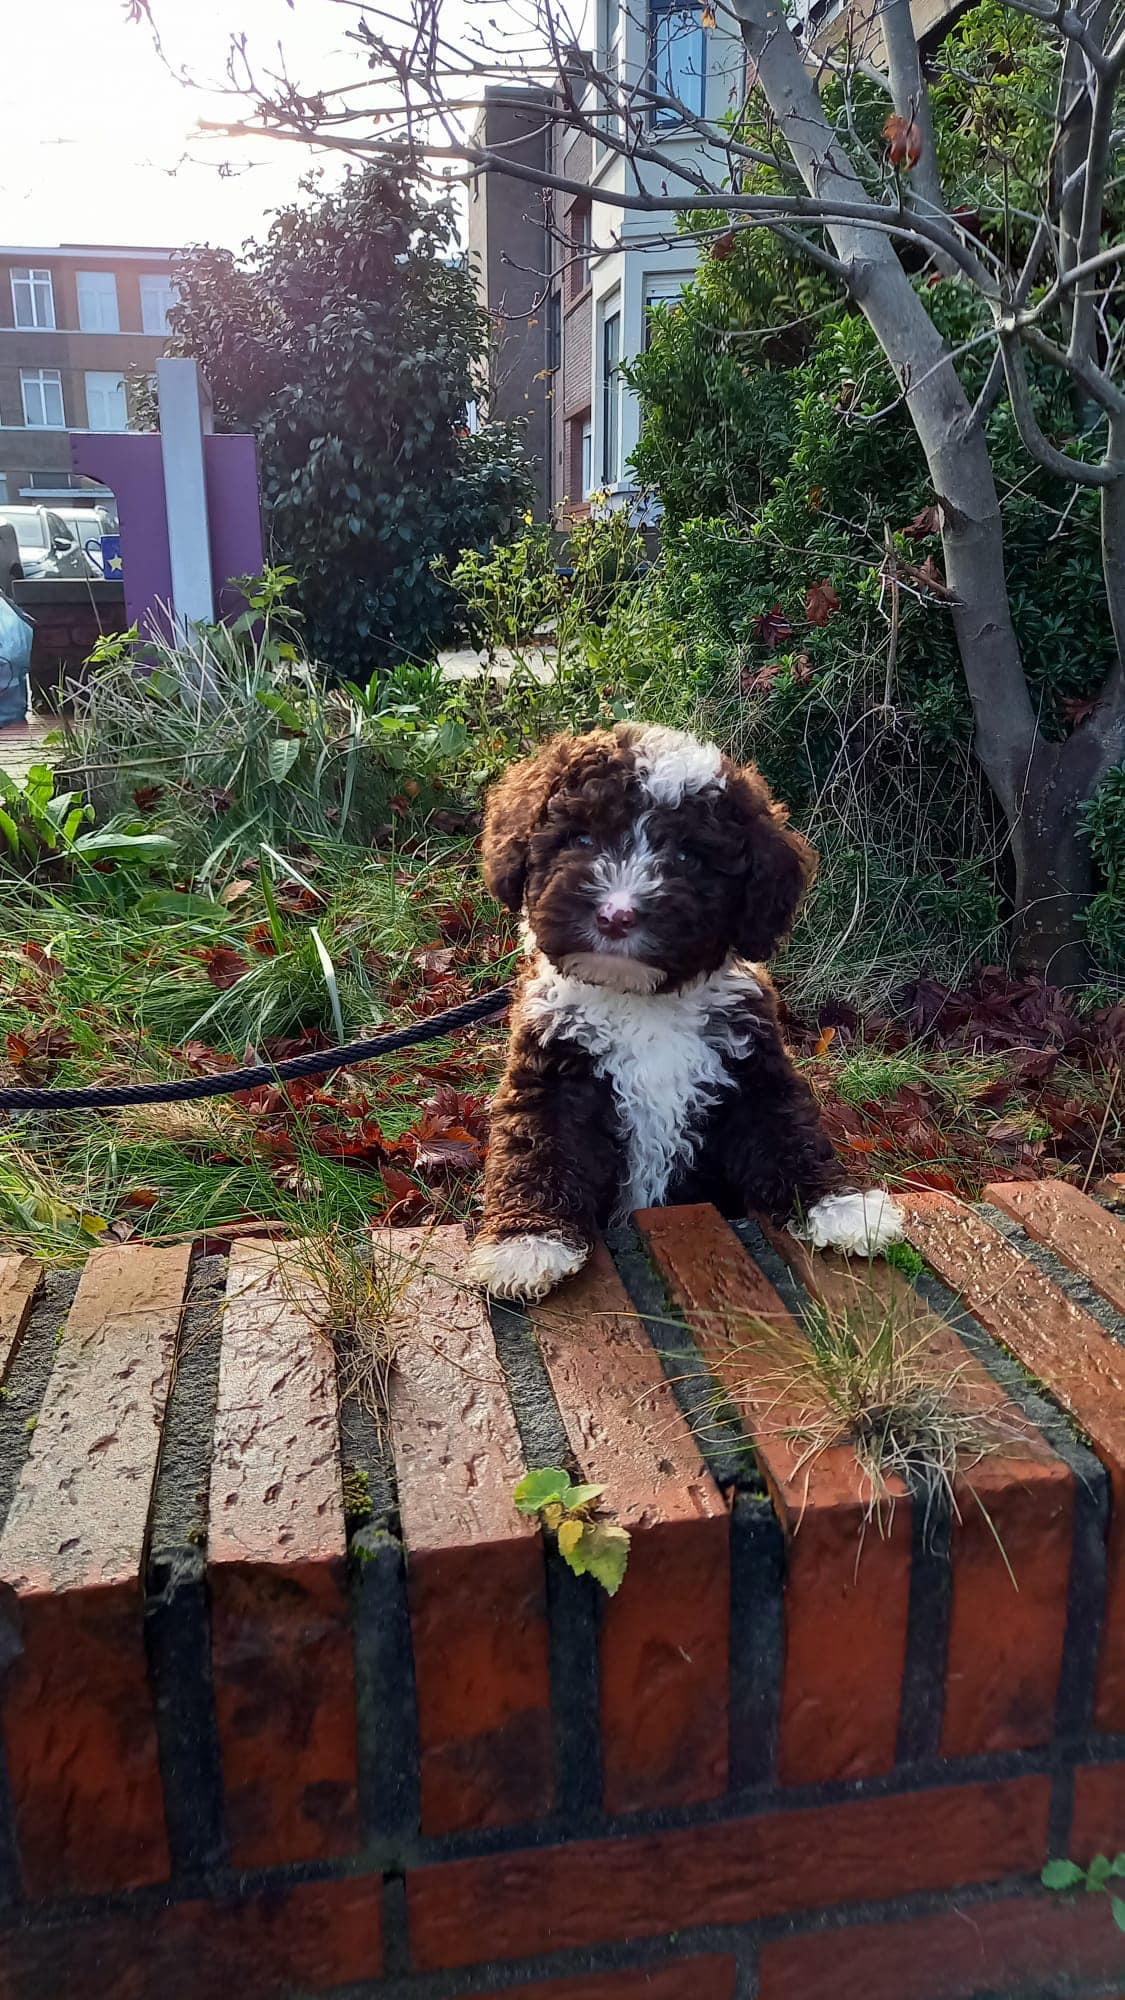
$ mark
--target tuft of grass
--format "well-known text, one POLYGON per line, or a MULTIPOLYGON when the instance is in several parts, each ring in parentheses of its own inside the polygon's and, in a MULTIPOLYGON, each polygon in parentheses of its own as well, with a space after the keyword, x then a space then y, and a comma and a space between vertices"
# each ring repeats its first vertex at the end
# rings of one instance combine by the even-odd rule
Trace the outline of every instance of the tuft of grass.
POLYGON ((838 1098, 857 1109, 871 1103, 890 1103, 903 1088, 928 1088, 953 1107, 963 1107, 973 1102, 1002 1072, 999 1059, 955 1059, 923 1047, 889 1051, 859 1047, 832 1063, 831 1082, 838 1098))

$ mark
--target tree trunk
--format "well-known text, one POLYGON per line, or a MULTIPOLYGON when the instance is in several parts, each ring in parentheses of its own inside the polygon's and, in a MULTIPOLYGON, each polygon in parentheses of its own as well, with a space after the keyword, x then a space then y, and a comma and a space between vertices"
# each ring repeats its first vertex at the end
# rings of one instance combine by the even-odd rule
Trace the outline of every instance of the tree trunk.
POLYGON ((1010 833, 1015 876, 1014 895, 1016 911, 1012 946, 1018 964, 1062 986, 1078 986, 1089 977, 1090 964, 1080 919, 1094 887, 1092 855, 1077 811, 1092 787, 1088 773, 1079 779, 1068 774, 1068 744, 1042 745, 1029 772, 1023 809, 1010 833))

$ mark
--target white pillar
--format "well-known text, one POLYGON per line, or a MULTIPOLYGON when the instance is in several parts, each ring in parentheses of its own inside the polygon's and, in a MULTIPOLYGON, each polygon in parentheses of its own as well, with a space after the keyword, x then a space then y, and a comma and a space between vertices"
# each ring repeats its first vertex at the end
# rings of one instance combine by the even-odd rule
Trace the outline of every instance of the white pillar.
POLYGON ((172 591, 172 610, 182 638, 193 623, 214 621, 214 592, 210 553, 204 465, 204 437, 213 430, 210 391, 197 363, 192 359, 161 358, 156 365, 172 591))

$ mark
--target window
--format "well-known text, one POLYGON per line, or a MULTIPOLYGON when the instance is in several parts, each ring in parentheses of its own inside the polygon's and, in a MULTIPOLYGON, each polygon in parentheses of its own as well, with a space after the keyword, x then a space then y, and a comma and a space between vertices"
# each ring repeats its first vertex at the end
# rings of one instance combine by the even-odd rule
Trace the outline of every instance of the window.
POLYGON ((170 278, 163 275, 143 274, 139 280, 142 316, 142 331, 151 335, 164 335, 169 331, 168 314, 178 300, 177 290, 170 278))
POLYGON ((591 230, 591 208, 588 202, 576 202, 570 210, 570 296, 573 300, 586 290, 590 282, 591 230))
POLYGON ((88 429, 98 432, 125 432, 128 426, 125 385, 123 375, 114 371, 88 371, 85 375, 85 387, 88 429))
MULTIPOLYGON (((667 0, 654 0, 651 10, 651 32, 653 87, 657 93, 676 100, 689 113, 702 116, 705 108, 706 59, 706 35, 702 26, 699 9, 667 4, 667 0)), ((681 113, 672 106, 655 109, 652 122, 666 126, 681 122, 681 113)))
POLYGON ((25 426, 32 428, 65 429, 65 422, 60 371, 56 369, 20 370, 20 376, 25 426))
POLYGON ((621 319, 619 310, 605 315, 602 329, 601 380, 602 402, 602 482, 608 486, 615 484, 621 477, 620 455, 621 443, 621 319))
POLYGON ((556 289, 550 293, 547 303, 547 321, 546 336, 547 344, 546 367, 548 371, 556 371, 561 367, 562 357, 562 304, 561 293, 556 289))
MULTIPOLYGON (((622 62, 622 17, 621 0, 598 0, 598 34, 600 65, 608 81, 599 95, 604 106, 607 96, 610 104, 616 101, 622 62)), ((600 114, 610 135, 619 137, 621 130, 621 119, 604 107, 600 114)))
POLYGON ((81 272, 77 273, 77 286, 79 325, 82 332, 117 333, 120 329, 116 278, 114 273, 105 271, 81 272))
POLYGON ((9 497, 7 475, 4 473, 0 473, 0 503, 7 503, 9 497))
POLYGON ((593 489, 593 440, 591 419, 587 417, 582 423, 580 440, 581 448, 581 498, 588 498, 593 489))
POLYGON ((11 267, 11 284, 14 323, 16 327, 54 329, 55 323, 52 278, 49 269, 11 267))
POLYGON ((651 309, 655 307, 665 307, 679 304, 687 278, 668 276, 651 279, 645 284, 645 347, 647 351, 651 343, 652 332, 651 309))

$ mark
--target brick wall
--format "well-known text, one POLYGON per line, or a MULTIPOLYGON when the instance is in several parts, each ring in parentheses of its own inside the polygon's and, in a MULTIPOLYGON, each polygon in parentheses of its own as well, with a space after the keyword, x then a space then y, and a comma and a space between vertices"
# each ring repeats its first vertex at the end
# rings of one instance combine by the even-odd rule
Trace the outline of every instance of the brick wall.
MULTIPOLYGON (((1118 1676, 1120 1519, 1112 1500, 1125 1467, 1124 1222, 1087 1200, 1080 1283, 1065 1264, 1077 1212, 1001 1188, 975 1216, 919 1197, 910 1224, 932 1267, 911 1295, 933 1352, 961 1373, 1000 1422, 1001 1446, 959 1478, 953 1512, 902 1486, 879 1532, 849 1451, 803 1452, 770 1371, 728 1328, 793 1315, 855 1281, 839 1264, 702 1208, 642 1214, 562 1295, 527 1315, 483 1306, 465 1287, 462 1231, 396 1231, 375 1252, 390 1260, 397 1361, 385 1422, 340 1398, 312 1292, 290 1253, 244 1241, 226 1258, 130 1244, 95 1252, 80 1278, 0 1257, 0 1997, 241 1995, 260 2000, 333 1992, 427 2000, 1041 2000, 1125 1994, 1125 1944, 1103 1898, 1049 1899, 1037 1886, 1047 1856, 1125 1848, 1125 1724, 1118 1676), (570 1573, 510 1497, 525 1467, 560 1464, 603 1485, 633 1539, 628 1573, 614 1600, 570 1573)), ((907 1281, 884 1269, 863 1282, 895 1290, 907 1281)))
POLYGON ((37 711, 66 705, 67 691, 85 683, 85 664, 100 634, 124 631, 126 622, 123 586, 117 582, 57 580, 17 582, 13 587, 14 600, 35 625, 30 678, 33 706, 37 711))

